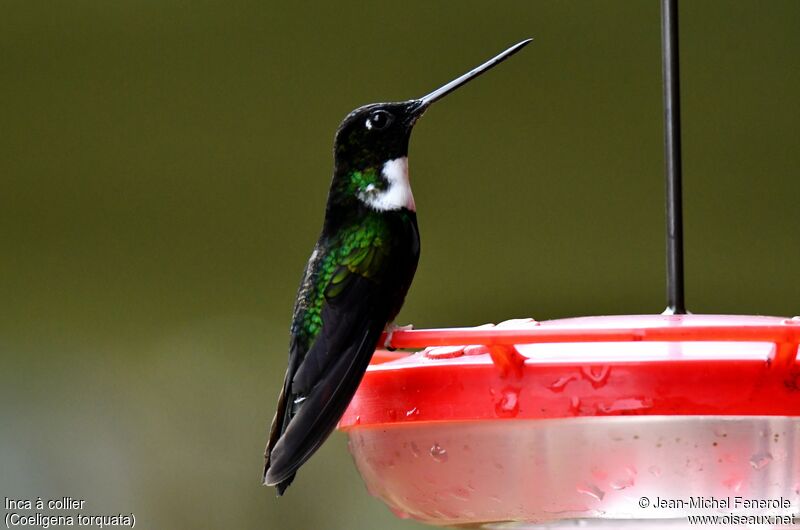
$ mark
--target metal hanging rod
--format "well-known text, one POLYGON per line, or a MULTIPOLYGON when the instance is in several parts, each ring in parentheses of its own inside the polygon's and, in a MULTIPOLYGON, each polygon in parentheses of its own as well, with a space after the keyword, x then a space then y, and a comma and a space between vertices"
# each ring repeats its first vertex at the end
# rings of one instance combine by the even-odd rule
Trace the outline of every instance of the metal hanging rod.
POLYGON ((667 248, 667 308, 664 314, 686 314, 684 294, 683 224, 682 201, 682 181, 680 103, 678 21, 678 0, 661 0, 663 99, 664 103, 666 200, 667 248))

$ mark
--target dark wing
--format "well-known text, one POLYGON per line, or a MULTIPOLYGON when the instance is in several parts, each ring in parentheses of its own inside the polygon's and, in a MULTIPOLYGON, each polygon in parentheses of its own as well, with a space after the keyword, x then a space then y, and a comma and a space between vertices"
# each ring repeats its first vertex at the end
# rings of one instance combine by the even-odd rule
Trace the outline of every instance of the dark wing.
POLYGON ((307 353, 302 358, 293 351, 268 446, 264 482, 268 485, 276 485, 280 494, 291 481, 297 469, 313 454, 332 432, 347 407, 363 376, 381 333, 390 317, 380 276, 381 264, 386 257, 383 248, 371 246, 353 249, 340 263, 331 276, 325 290, 321 314, 322 326, 307 353))

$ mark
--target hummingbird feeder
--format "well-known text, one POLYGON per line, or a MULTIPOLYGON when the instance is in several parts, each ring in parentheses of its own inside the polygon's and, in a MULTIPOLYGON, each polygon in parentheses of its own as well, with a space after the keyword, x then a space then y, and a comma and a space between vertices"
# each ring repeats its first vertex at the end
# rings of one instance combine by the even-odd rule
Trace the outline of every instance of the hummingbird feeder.
POLYGON ((683 282, 677 0, 662 0, 662 31, 667 199, 667 310, 661 315, 584 317, 538 322, 529 318, 470 328, 396 331, 390 343, 394 348, 419 349, 415 354, 378 351, 338 428, 347 433, 353 458, 370 492, 381 499, 399 516, 438 526, 480 526, 487 528, 621 527, 675 527, 693 514, 792 516, 800 505, 800 318, 687 314, 684 303, 683 282))

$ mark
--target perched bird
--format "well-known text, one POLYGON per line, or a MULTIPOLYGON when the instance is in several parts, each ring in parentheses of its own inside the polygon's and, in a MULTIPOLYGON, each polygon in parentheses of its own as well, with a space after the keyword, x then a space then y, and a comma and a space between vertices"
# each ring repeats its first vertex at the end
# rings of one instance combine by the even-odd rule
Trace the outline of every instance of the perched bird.
POLYGON ((383 331, 399 312, 416 270, 420 252, 420 243, 415 204, 408 176, 408 143, 413 126, 432 103, 501 62, 529 43, 529 39, 517 44, 483 64, 422 98, 401 102, 372 104, 358 108, 345 117, 335 136, 333 177, 328 197, 322 232, 306 266, 294 306, 288 366, 265 453, 264 485, 275 486, 280 496, 292 481, 298 469, 325 441, 345 411, 360 382, 383 331))

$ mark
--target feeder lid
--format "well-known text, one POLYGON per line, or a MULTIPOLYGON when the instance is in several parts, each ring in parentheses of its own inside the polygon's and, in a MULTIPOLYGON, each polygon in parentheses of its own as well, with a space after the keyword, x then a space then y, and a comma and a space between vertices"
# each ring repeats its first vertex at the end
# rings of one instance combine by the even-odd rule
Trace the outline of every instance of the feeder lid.
POLYGON ((345 429, 357 426, 395 424, 426 421, 468 421, 494 419, 535 419, 589 416, 648 415, 775 415, 800 416, 800 370, 797 363, 800 318, 718 315, 645 315, 586 317, 537 322, 529 318, 470 328, 396 331, 391 344, 399 348, 425 348, 413 355, 378 351, 339 427, 345 429))

